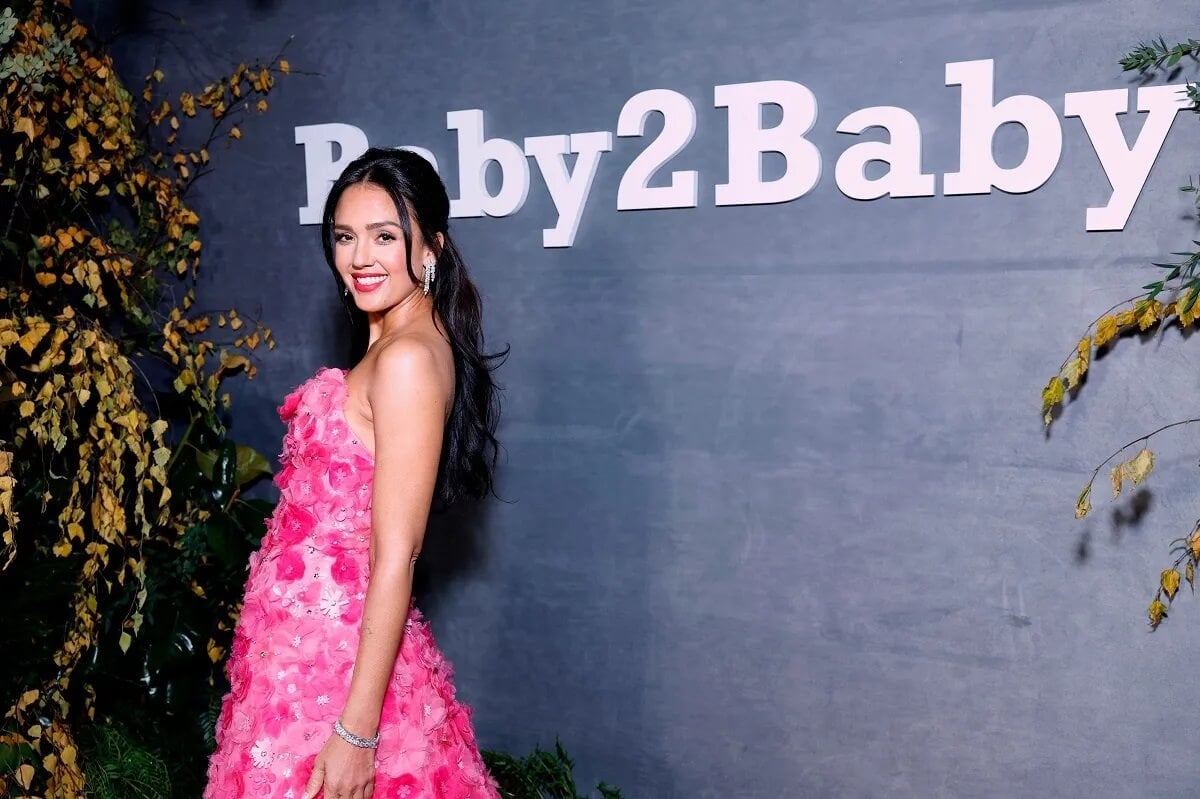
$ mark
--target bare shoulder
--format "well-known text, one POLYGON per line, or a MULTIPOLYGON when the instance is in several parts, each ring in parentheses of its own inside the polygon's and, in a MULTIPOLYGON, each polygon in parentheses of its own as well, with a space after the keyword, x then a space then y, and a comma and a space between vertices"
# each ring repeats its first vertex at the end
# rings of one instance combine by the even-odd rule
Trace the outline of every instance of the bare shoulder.
POLYGON ((431 392, 447 401, 453 390, 453 361, 449 345, 443 340, 419 333, 404 333, 379 342, 371 360, 367 395, 373 405, 377 397, 411 396, 415 393, 426 394, 431 392))

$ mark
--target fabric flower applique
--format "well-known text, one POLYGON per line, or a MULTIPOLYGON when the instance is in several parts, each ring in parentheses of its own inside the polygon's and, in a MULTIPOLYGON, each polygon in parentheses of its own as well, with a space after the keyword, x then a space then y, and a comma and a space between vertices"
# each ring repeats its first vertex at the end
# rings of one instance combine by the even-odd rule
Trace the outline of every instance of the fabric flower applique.
POLYGON ((349 602, 344 591, 335 586, 326 585, 322 589, 318 605, 320 612, 327 616, 332 617, 339 616, 345 606, 349 602))
POLYGON ((294 549, 289 549, 280 554, 275 561, 277 579, 283 581, 293 581, 299 578, 304 574, 305 568, 304 560, 298 551, 294 549))
POLYGON ((255 768, 262 769, 269 768, 273 761, 274 756, 271 747, 271 740, 264 738, 255 742, 250 752, 252 763, 255 768))

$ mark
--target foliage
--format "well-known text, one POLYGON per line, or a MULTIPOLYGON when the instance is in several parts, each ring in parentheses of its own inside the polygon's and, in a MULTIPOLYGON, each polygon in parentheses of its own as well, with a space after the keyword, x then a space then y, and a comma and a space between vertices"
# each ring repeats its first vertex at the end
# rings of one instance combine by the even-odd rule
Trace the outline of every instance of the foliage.
POLYGON ((80 737, 89 794, 98 799, 153 799, 171 795, 171 784, 165 763, 153 753, 137 745, 115 727, 94 725, 85 729, 80 737))
MULTIPOLYGON (((482 752, 486 765, 499 784, 502 799, 589 799, 578 792, 573 773, 574 763, 557 740, 553 753, 536 747, 530 754, 522 758, 503 753, 488 751, 482 752)), ((615 787, 601 783, 596 787, 601 799, 621 799, 621 792, 615 787)))
MULTIPOLYGON (((1079 391, 1094 354, 1113 348, 1120 336, 1147 332, 1174 324, 1186 331, 1200 318, 1200 273, 1200 250, 1173 253, 1179 262, 1152 264, 1166 271, 1162 277, 1143 286, 1143 293, 1111 307, 1089 325, 1083 337, 1042 391, 1042 411, 1045 424, 1049 427, 1067 396, 1079 391)), ((1119 497, 1125 484, 1141 485, 1154 468, 1154 453, 1146 446, 1152 437, 1167 430, 1200 422, 1200 417, 1169 423, 1120 447, 1095 468, 1076 501, 1075 518, 1085 518, 1092 510, 1091 493, 1102 468, 1115 461, 1109 472, 1113 500, 1119 497), (1134 457, 1121 459, 1137 446, 1134 457)), ((1150 628, 1158 629, 1185 578, 1194 591, 1195 572, 1200 563, 1200 520, 1196 521, 1189 534, 1171 543, 1178 554, 1172 565, 1159 574, 1155 594, 1148 610, 1150 628)), ((1193 39, 1170 46, 1161 38, 1156 42, 1140 44, 1119 62, 1125 71, 1137 71, 1148 79, 1164 75, 1173 79, 1182 60, 1200 61, 1200 43, 1193 39)), ((1189 110, 1200 115, 1200 84, 1190 80, 1183 88, 1192 104, 1189 110)), ((1200 188, 1190 179, 1180 191, 1196 194, 1196 203, 1200 208, 1200 188)), ((1200 248, 1200 240, 1191 243, 1200 248)))
MULTIPOLYGON (((209 146, 241 137, 234 118, 253 107, 262 112, 276 72, 287 72, 287 62, 237 67, 232 74, 174 102, 158 97, 164 75, 154 69, 136 100, 65 1, 26 0, 0 12, 0 522, 0 593, 13 600, 0 627, 0 642, 23 655, 4 663, 0 761, 0 794, 76 796, 84 790, 77 732, 89 720, 119 710, 138 715, 198 672, 166 667, 182 649, 203 659, 205 670, 195 690, 220 679, 218 664, 240 592, 231 563, 253 542, 268 506, 242 501, 239 489, 265 471, 265 460, 225 439, 222 415, 230 400, 220 389, 227 375, 256 371, 247 355, 260 345, 275 347, 269 330, 247 323, 235 312, 196 312, 196 275, 202 249, 198 215, 184 202, 189 186, 210 168, 209 146), (198 147, 185 147, 176 140, 197 116, 208 134, 198 147), (206 624, 186 622, 190 599, 207 597, 206 624), (218 329, 233 340, 215 340, 218 329)), ((126 751, 97 729, 95 753, 126 751)))

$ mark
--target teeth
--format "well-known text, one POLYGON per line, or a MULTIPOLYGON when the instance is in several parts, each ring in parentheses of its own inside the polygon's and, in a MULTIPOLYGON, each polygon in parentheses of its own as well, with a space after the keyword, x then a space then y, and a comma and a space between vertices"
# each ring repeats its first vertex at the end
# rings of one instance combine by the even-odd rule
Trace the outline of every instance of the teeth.
POLYGON ((363 285, 376 285, 386 279, 386 276, 369 276, 367 277, 354 277, 355 281, 363 285))

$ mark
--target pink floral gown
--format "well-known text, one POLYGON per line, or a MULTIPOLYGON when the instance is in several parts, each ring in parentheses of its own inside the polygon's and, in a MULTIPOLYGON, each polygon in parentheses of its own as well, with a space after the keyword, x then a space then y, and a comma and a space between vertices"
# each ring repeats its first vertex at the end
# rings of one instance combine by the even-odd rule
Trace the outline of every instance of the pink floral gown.
MULTIPOLYGON (((344 371, 324 368, 285 399, 278 413, 288 425, 277 481, 282 496, 258 551, 251 556, 244 606, 234 637, 228 671, 232 689, 224 699, 216 733, 217 748, 210 761, 205 799, 238 799, 242 797, 301 798, 316 757, 346 701, 357 648, 367 582, 373 458, 347 425, 344 410, 347 392, 344 371)), ((438 649, 416 606, 412 607, 382 710, 374 796, 378 799, 494 799, 499 795, 481 760, 467 706, 456 701, 451 668, 438 649)))

